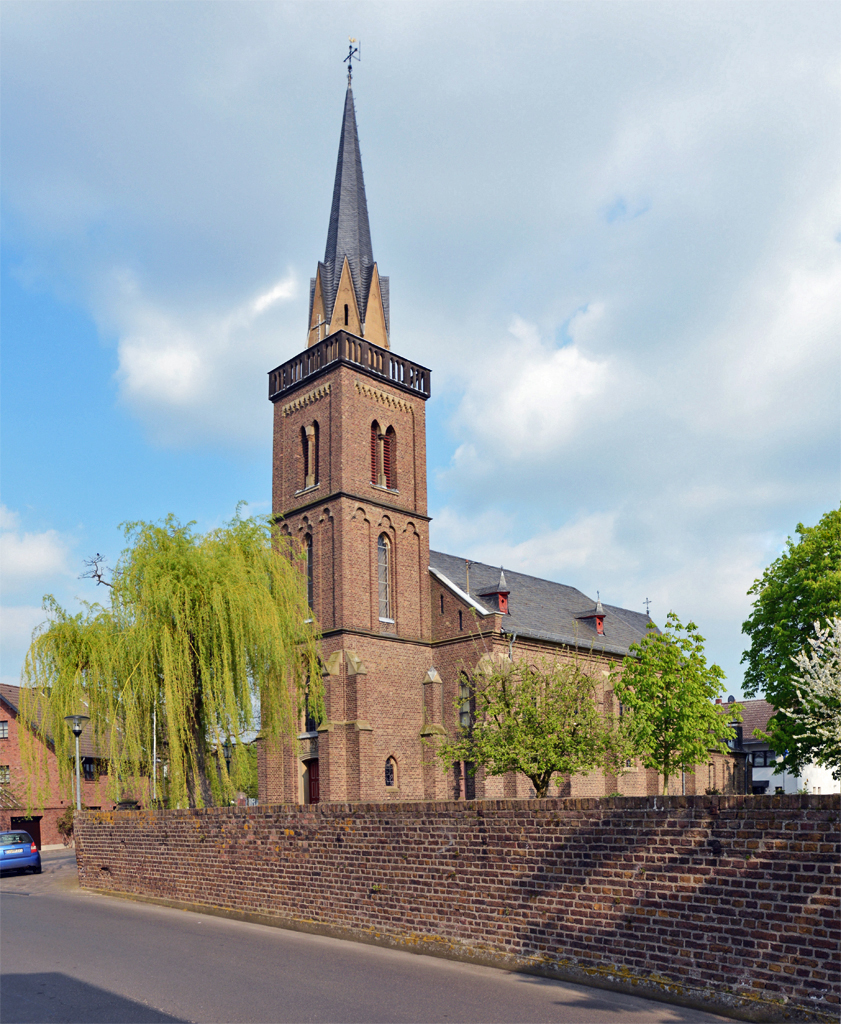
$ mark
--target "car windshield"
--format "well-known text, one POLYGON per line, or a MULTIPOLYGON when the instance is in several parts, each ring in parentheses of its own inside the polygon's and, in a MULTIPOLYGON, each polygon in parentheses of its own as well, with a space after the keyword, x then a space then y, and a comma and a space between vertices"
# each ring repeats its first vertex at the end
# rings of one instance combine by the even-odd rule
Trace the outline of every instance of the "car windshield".
POLYGON ((22 832, 17 832, 15 833, 6 833, 0 834, 0 845, 16 845, 22 843, 32 843, 31 837, 27 834, 22 832))

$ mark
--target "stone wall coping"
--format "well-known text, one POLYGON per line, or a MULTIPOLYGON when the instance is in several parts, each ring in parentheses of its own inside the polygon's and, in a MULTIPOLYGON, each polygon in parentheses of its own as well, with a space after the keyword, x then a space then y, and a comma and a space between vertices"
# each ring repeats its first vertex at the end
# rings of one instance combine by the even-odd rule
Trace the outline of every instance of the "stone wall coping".
POLYGON ((520 813, 527 807, 537 815, 553 812, 603 811, 607 809, 661 812, 689 809, 715 814, 725 811, 789 811, 812 810, 841 812, 841 794, 731 795, 727 796, 706 795, 686 796, 632 796, 616 798, 575 797, 536 799, 515 798, 462 801, 404 801, 301 804, 270 804, 242 807, 229 806, 208 808, 123 810, 119 811, 81 811, 82 820, 101 820, 103 815, 128 818, 147 815, 164 816, 248 816, 282 813, 308 814, 314 817, 329 818, 386 811, 390 814, 475 816, 488 812, 510 811, 520 813))

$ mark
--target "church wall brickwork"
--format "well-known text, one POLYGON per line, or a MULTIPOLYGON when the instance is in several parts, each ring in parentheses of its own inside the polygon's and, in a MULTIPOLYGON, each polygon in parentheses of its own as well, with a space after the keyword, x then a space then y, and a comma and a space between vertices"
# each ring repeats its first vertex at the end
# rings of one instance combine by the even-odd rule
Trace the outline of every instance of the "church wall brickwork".
POLYGON ((841 867, 838 824, 841 799, 837 796, 643 797, 610 800, 572 799, 349 804, 81 814, 76 829, 80 881, 85 888, 157 898, 177 905, 478 962, 516 968, 725 1011, 754 1020, 837 1020, 841 990, 837 961, 841 867), (163 865, 159 853, 163 847, 171 854, 163 865))

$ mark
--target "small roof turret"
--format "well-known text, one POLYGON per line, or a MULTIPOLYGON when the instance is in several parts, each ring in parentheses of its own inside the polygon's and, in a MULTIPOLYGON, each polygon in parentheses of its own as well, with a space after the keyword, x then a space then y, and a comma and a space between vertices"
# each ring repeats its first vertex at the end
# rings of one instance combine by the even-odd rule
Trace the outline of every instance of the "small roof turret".
POLYGON ((495 610, 505 614, 509 614, 508 605, 508 597, 510 591, 507 585, 502 567, 500 567, 500 577, 497 585, 485 588, 479 592, 479 596, 485 598, 496 598, 496 601, 485 602, 492 606, 495 610))

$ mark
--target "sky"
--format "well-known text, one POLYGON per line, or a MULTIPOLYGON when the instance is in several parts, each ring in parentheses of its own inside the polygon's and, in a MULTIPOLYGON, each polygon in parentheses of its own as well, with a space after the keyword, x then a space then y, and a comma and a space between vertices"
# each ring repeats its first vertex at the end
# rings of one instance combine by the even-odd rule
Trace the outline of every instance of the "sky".
POLYGON ((391 348, 433 370, 427 414, 431 547, 565 583, 614 605, 695 621, 727 678, 726 691, 740 697, 749 588, 797 528, 838 506, 841 289, 841 20, 835 3, 498 2, 494 3, 51 2, 4 0, 1 48, 2 426, 2 679, 15 683, 46 592, 72 610, 103 597, 82 574, 85 559, 100 551, 113 566, 124 544, 120 523, 175 515, 205 531, 230 519, 242 499, 254 514, 271 511, 271 416, 266 373, 305 347, 309 280, 324 252, 343 104, 348 36, 362 41, 354 89, 375 259, 391 281, 391 348))

